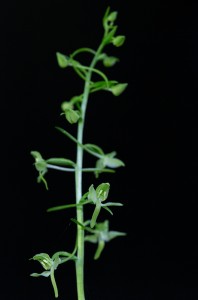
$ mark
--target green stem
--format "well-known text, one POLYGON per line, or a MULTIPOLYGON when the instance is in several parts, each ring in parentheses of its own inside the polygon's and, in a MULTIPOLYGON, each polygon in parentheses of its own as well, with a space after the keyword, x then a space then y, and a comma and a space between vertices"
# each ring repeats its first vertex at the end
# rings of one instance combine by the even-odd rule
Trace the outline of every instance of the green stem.
MULTIPOLYGON (((75 172, 76 170, 76 168, 69 168, 53 165, 47 164, 47 168, 49 169, 53 169, 61 171, 70 172, 75 172)), ((83 172, 92 172, 99 171, 111 173, 113 173, 116 171, 109 169, 93 168, 84 168, 80 170, 83 172)))
POLYGON ((58 298, 58 290, 55 279, 54 274, 54 269, 52 268, 51 272, 51 276, 50 276, 52 284, 54 290, 55 298, 58 298))
MULTIPOLYGON (((83 156, 83 148, 79 145, 83 143, 83 132, 84 128, 86 111, 90 90, 90 84, 92 72, 95 65, 97 61, 98 56, 101 52, 104 44, 101 44, 95 54, 86 75, 86 79, 85 82, 82 102, 81 107, 81 119, 78 124, 77 135, 77 142, 78 140, 77 149, 76 167, 75 177, 76 199, 76 204, 80 204, 79 203, 82 197, 82 178, 83 156)), ((77 225, 77 251, 76 270, 77 290, 78 300, 85 300, 84 281, 84 229, 79 225, 77 225)), ((77 206, 76 210, 77 214, 77 221, 83 224, 84 218, 83 206, 77 206)))
POLYGON ((85 48, 81 48, 76 50, 72 53, 71 58, 73 58, 78 54, 84 52, 92 53, 94 56, 96 52, 94 52, 96 51, 90 48, 84 47, 85 48))

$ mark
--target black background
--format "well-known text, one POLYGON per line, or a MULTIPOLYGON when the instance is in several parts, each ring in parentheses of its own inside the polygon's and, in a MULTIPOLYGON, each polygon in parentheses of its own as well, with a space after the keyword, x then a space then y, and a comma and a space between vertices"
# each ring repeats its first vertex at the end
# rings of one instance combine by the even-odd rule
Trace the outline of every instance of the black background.
MULTIPOLYGON (((198 106, 197 102, 198 48, 198 5, 187 1, 172 2, 162 1, 60 1, 17 1, 13 0, 1 5, 1 154, 1 299, 54 299, 49 279, 43 277, 36 279, 29 277, 29 273, 42 271, 39 264, 28 259, 38 252, 53 253, 60 250, 72 251, 74 240, 75 226, 69 219, 76 216, 73 210, 50 214, 45 211, 48 207, 73 201, 74 179, 72 174, 50 171, 47 175, 49 191, 45 190, 43 185, 36 182, 36 175, 30 150, 39 150, 46 159, 53 156, 64 156, 75 160, 75 145, 55 130, 55 126, 62 126, 75 135, 76 127, 68 125, 60 115, 60 103, 81 92, 83 84, 72 69, 61 70, 57 65, 55 51, 68 54, 80 47, 98 47, 102 33, 102 17, 108 5, 114 10, 118 10, 118 33, 126 35, 126 43, 120 48, 108 47, 108 53, 119 56, 120 61, 114 68, 106 70, 109 78, 129 83, 127 90, 118 99, 107 93, 99 93, 91 97, 87 112, 84 141, 100 145, 106 153, 116 150, 119 158, 125 161, 126 167, 118 169, 115 174, 105 174, 101 176, 101 181, 109 181, 111 185, 109 201, 124 202, 124 207, 114 209, 113 217, 104 213, 103 218, 110 217, 110 229, 128 232, 127 236, 115 239, 107 245, 99 261, 92 260, 95 248, 91 243, 86 245, 86 262, 85 279, 86 299, 104 300, 109 299, 197 299, 198 295, 197 188, 197 168, 198 164, 197 149, 197 122, 198 106)), ((72 263, 68 263, 56 272, 61 299, 76 299, 74 267, 72 263)), ((85 190, 93 182, 97 182, 92 175, 85 175, 84 184, 85 190)), ((91 164, 93 159, 85 156, 85 164, 91 164)))

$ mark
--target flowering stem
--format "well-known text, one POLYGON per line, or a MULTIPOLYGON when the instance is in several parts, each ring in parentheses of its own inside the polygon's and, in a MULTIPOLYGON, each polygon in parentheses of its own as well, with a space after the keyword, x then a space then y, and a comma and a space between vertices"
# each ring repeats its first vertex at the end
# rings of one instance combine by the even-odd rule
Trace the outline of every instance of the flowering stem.
POLYGON ((117 236, 126 234, 115 231, 109 231, 108 219, 101 223, 96 223, 102 207, 111 214, 113 214, 109 206, 122 206, 121 203, 106 202, 105 204, 101 203, 106 200, 108 195, 110 185, 108 182, 99 184, 95 191, 93 183, 89 188, 87 192, 83 192, 83 173, 88 172, 94 172, 97 179, 101 172, 115 173, 115 169, 125 165, 120 159, 115 157, 116 152, 105 153, 100 147, 94 144, 83 144, 83 138, 86 112, 89 96, 93 92, 105 90, 110 92, 115 96, 119 96, 125 89, 128 83, 120 83, 114 80, 108 80, 108 77, 101 71, 96 68, 97 62, 101 62, 104 67, 110 67, 114 65, 118 58, 103 53, 103 49, 108 43, 120 48, 126 37, 121 35, 116 35, 117 25, 113 25, 118 15, 116 11, 111 11, 108 6, 102 21, 104 30, 104 34, 100 44, 96 51, 90 48, 81 48, 76 50, 69 57, 59 52, 56 53, 58 64, 61 68, 72 67, 74 70, 84 82, 84 86, 83 93, 73 97, 69 100, 62 103, 61 108, 64 112, 60 114, 65 116, 66 120, 71 124, 77 123, 77 136, 75 137, 66 130, 57 126, 56 128, 76 144, 76 161, 61 157, 53 157, 45 160, 38 151, 31 151, 31 155, 34 157, 35 161, 34 165, 39 174, 37 178, 37 182, 43 182, 47 190, 48 187, 45 175, 49 169, 73 173, 75 176, 75 201, 74 203, 52 207, 47 210, 48 212, 61 210, 71 208, 75 208, 76 212, 76 218, 71 219, 77 225, 75 246, 72 253, 64 251, 58 251, 51 257, 46 253, 40 253, 33 256, 33 259, 41 263, 45 271, 41 273, 32 273, 31 276, 35 277, 42 276, 51 278, 51 282, 54 290, 55 298, 58 298, 58 290, 54 275, 54 270, 56 270, 59 264, 65 263, 70 260, 75 261, 76 281, 76 286, 77 300, 85 300, 84 273, 84 263, 85 241, 99 243, 94 258, 98 260, 103 250, 106 242, 117 236), (97 159, 95 167, 83 167, 83 160, 84 150, 97 159), (83 65, 74 58, 79 54, 86 53, 91 54, 91 63, 87 66, 83 65), (84 221, 84 206, 88 204, 95 205, 91 219, 84 221), (85 236, 85 230, 91 234, 85 236), (95 75, 99 80, 94 80, 95 75))
MULTIPOLYGON (((82 102, 81 107, 81 119, 78 124, 77 135, 78 144, 77 145, 77 154, 76 165, 77 167, 75 173, 75 177, 76 199, 76 204, 79 204, 79 202, 82 197, 82 179, 83 157, 83 148, 79 145, 83 143, 83 134, 87 104, 89 96, 90 90, 90 83, 91 79, 92 71, 97 61, 98 56, 101 52, 104 44, 101 44, 96 52, 90 65, 90 67, 87 73, 85 82, 82 102)), ((77 227, 77 249, 78 249, 77 253, 76 268, 77 290, 78 300, 85 300, 84 283, 84 230, 79 224, 77 227)), ((84 219, 83 206, 76 206, 77 216, 77 221, 82 224, 84 219)))

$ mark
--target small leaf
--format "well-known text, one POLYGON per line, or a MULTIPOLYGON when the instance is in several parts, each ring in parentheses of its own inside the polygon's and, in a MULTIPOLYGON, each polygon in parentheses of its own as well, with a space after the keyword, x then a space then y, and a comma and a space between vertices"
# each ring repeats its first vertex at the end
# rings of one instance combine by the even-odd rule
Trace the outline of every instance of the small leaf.
POLYGON ((62 68, 66 68, 68 66, 69 62, 68 58, 66 58, 68 57, 64 55, 59 52, 56 52, 57 62, 58 60, 58 65, 62 68))
POLYGON ((49 164, 55 165, 66 166, 71 166, 75 167, 75 163, 71 160, 63 158, 49 158, 51 159, 47 159, 46 162, 49 164))
POLYGON ((51 212, 63 210, 70 208, 73 208, 79 206, 78 204, 69 204, 67 205, 61 205, 53 207, 47 209, 47 212, 51 212))
POLYGON ((77 139, 64 129, 60 127, 56 126, 55 128, 65 135, 65 136, 69 137, 72 141, 79 145, 80 144, 77 139))
POLYGON ((90 87, 91 88, 91 92, 102 90, 107 90, 113 86, 118 83, 118 81, 112 80, 108 80, 108 85, 106 81, 97 81, 92 83, 90 87))
POLYGON ((85 226, 81 223, 75 219, 73 218, 71 218, 71 221, 82 227, 85 231, 86 230, 91 233, 94 233, 94 230, 86 226, 85 226))
POLYGON ((84 147, 88 150, 95 153, 99 154, 104 155, 104 153, 102 149, 98 146, 94 144, 85 144, 84 147))

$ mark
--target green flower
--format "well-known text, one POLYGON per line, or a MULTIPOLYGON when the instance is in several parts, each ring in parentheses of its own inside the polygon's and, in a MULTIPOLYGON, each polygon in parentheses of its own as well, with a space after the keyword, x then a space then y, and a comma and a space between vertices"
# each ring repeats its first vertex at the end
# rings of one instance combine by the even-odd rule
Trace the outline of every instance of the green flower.
POLYGON ((88 201, 92 201, 95 206, 90 225, 91 229, 92 228, 95 226, 97 219, 98 216, 100 212, 102 204, 102 201, 104 201, 107 199, 110 187, 110 184, 108 183, 102 183, 95 190, 93 184, 89 187, 88 200, 88 201))
POLYGON ((123 232, 113 231, 109 231, 109 224, 108 220, 105 220, 105 221, 101 223, 97 223, 94 230, 92 228, 92 234, 90 235, 86 235, 84 240, 93 243, 98 243, 98 246, 95 253, 94 258, 95 260, 99 258, 105 246, 105 243, 108 242, 114 238, 120 236, 124 236, 127 234, 123 232))
POLYGON ((42 181, 45 185, 46 189, 48 189, 48 186, 46 181, 44 177, 44 176, 47 172, 47 165, 46 161, 42 158, 41 154, 37 151, 32 151, 30 152, 33 157, 34 157, 35 161, 34 165, 36 169, 39 173, 39 176, 37 178, 37 182, 40 183, 42 181))
POLYGON ((32 259, 39 262, 41 264, 45 271, 44 271, 40 273, 33 273, 29 275, 33 277, 38 277, 42 276, 45 277, 49 277, 50 275, 51 282, 54 290, 55 298, 58 298, 58 290, 54 275, 54 272, 57 268, 59 264, 66 262, 70 260, 76 260, 77 258, 74 254, 76 250, 75 248, 73 252, 74 253, 64 252, 65 251, 56 252, 50 259, 50 257, 47 253, 43 253, 37 254, 30 259, 32 259))
POLYGON ((57 299, 58 295, 58 291, 54 275, 54 272, 57 268, 61 260, 58 255, 55 259, 50 258, 50 256, 46 253, 42 253, 35 255, 32 259, 37 261, 39 262, 45 270, 44 272, 40 273, 32 273, 31 276, 34 277, 39 277, 41 276, 48 277, 50 276, 52 284, 54 289, 55 296, 57 299))
POLYGON ((103 203, 107 198, 109 193, 110 185, 109 183, 102 183, 95 189, 93 184, 89 187, 88 196, 87 195, 88 201, 89 203, 93 203, 95 206, 95 208, 91 219, 90 226, 92 229, 96 224, 96 222, 99 214, 102 207, 104 208, 112 214, 112 212, 109 208, 109 206, 122 206, 122 204, 120 203, 116 203, 110 202, 103 204, 103 203))
POLYGON ((96 161, 96 167, 97 169, 101 169, 101 171, 95 171, 95 174, 98 179, 98 177, 100 172, 106 167, 113 168, 117 168, 125 165, 123 161, 115 157, 116 156, 116 152, 114 150, 113 152, 106 154, 102 154, 100 158, 96 161))

